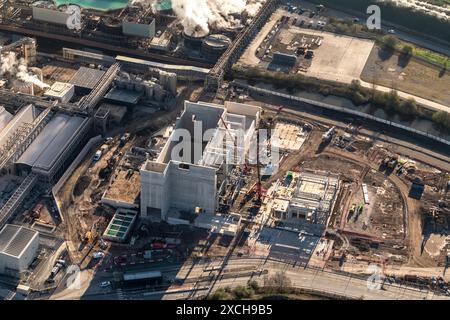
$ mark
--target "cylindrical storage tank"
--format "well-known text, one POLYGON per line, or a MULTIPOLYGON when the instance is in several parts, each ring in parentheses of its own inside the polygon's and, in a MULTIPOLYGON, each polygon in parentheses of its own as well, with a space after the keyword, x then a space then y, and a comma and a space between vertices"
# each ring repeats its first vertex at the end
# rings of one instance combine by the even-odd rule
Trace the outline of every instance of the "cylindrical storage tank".
POLYGON ((195 31, 189 34, 185 32, 183 32, 183 36, 184 42, 185 47, 194 50, 201 50, 202 44, 203 41, 208 34, 208 32, 207 31, 199 30, 195 30, 195 31))
POLYGON ((159 102, 163 101, 165 96, 165 91, 160 84, 155 84, 154 89, 154 99, 159 102))
POLYGON ((173 94, 174 95, 176 95, 177 89, 177 74, 173 73, 169 73, 168 75, 168 79, 167 90, 173 94))
POLYGON ((154 83, 150 82, 146 82, 145 84, 145 88, 146 98, 149 99, 153 99, 154 93, 154 83))
POLYGON ((159 80, 160 84, 164 87, 166 86, 168 77, 167 78, 168 73, 164 71, 161 70, 159 74, 159 80))
POLYGON ((226 36, 222 34, 215 34, 207 36, 203 41, 202 46, 202 54, 207 58, 213 60, 217 60, 220 56, 224 54, 224 53, 232 43, 231 39, 226 36))
POLYGON ((143 92, 144 90, 144 86, 142 81, 136 81, 134 86, 134 90, 138 92, 143 92))
POLYGON ((32 95, 34 95, 34 87, 32 83, 30 82, 25 82, 21 80, 16 79, 13 83, 13 87, 12 88, 14 92, 27 94, 32 95))
POLYGON ((122 33, 122 22, 120 19, 112 17, 103 17, 101 21, 99 28, 102 32, 109 34, 116 35, 121 35, 122 33))

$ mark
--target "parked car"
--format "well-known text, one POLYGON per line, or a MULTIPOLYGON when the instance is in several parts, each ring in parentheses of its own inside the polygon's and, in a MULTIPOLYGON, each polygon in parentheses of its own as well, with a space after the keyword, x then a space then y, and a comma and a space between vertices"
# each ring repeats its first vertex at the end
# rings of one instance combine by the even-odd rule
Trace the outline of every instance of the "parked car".
POLYGON ((393 29, 389 29, 387 32, 390 34, 395 34, 395 30, 393 29))
POLYGON ((94 252, 93 257, 95 259, 100 259, 104 257, 106 255, 102 252, 94 252))
POLYGON ((106 288, 110 286, 111 285, 111 281, 104 281, 100 283, 100 287, 102 288, 106 288))

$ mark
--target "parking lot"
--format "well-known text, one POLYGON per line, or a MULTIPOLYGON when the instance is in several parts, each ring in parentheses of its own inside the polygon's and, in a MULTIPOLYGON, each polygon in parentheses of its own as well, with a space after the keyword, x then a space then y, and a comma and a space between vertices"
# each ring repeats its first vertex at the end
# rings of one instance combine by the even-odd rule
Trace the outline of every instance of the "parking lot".
MULTIPOLYGON (((355 79, 359 79, 370 54, 374 46, 374 41, 370 40, 356 38, 334 34, 317 30, 312 30, 298 29, 298 32, 323 37, 322 45, 315 51, 315 57, 310 67, 307 72, 308 75, 327 80, 349 83, 355 79)), ((297 29, 293 27, 293 32, 297 29)))
POLYGON ((323 31, 328 22, 329 18, 318 13, 298 8, 294 10, 288 8, 284 9, 279 8, 274 13, 258 35, 244 53, 239 61, 243 65, 260 67, 266 69, 278 70, 279 68, 270 68, 271 62, 275 52, 279 52, 297 56, 297 62, 294 68, 284 72, 294 72, 305 73, 310 76, 326 80, 348 83, 355 79, 359 79, 374 46, 374 41, 370 40, 346 36, 323 31))

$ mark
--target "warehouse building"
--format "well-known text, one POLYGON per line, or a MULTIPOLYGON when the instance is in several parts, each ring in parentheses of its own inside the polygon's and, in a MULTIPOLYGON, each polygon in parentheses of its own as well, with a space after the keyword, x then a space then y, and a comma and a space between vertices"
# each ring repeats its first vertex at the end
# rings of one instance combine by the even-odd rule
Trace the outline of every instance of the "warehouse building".
POLYGON ((0 274, 16 277, 19 277, 22 272, 27 270, 29 266, 37 255, 39 244, 39 233, 33 230, 24 227, 7 224, 0 232, 0 274))
POLYGON ((261 112, 259 107, 231 102, 226 102, 224 106, 202 102, 196 103, 186 101, 184 112, 175 124, 174 129, 169 139, 156 159, 146 161, 141 168, 141 217, 157 217, 170 223, 188 224, 190 219, 182 218, 196 213, 215 214, 217 207, 218 191, 225 182, 229 164, 223 160, 231 153, 245 156, 249 150, 251 141, 261 112), (194 139, 194 142, 188 146, 192 149, 191 155, 183 154, 183 161, 172 160, 172 154, 180 140, 179 132, 188 132, 192 138, 201 133, 201 140, 206 132, 211 130, 215 133, 207 142, 194 139), (228 133, 236 138, 239 133, 243 133, 243 143, 236 147, 241 149, 227 150, 224 146, 224 138, 228 133), (200 153, 196 153, 199 149, 200 153))
POLYGON ((33 20, 53 24, 67 26, 67 22, 71 15, 67 12, 59 10, 53 6, 48 6, 45 1, 38 1, 32 5, 32 14, 33 20))
POLYGON ((54 182, 62 175, 74 156, 76 156, 76 151, 83 145, 87 138, 91 125, 91 119, 84 116, 72 115, 59 111, 51 115, 49 121, 23 153, 15 162, 16 169, 19 174, 28 173, 32 172, 38 175, 41 181, 54 182))
POLYGON ((11 120, 13 117, 13 115, 8 112, 3 106, 0 106, 0 132, 4 129, 11 120))
POLYGON ((82 95, 90 93, 100 81, 104 75, 106 71, 101 70, 84 67, 80 67, 69 82, 75 86, 75 93, 82 95))
POLYGON ((45 92, 44 96, 45 96, 63 103, 67 103, 71 100, 75 93, 74 85, 72 84, 65 83, 59 82, 55 82, 51 87, 50 89, 45 92))

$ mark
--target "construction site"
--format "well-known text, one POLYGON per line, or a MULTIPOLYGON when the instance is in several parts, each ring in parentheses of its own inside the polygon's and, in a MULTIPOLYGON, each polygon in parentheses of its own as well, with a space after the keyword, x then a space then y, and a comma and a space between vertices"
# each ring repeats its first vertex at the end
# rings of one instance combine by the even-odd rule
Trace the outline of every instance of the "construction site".
MULTIPOLYGON (((81 28, 70 29, 67 24, 69 5, 56 1, 9 1, 2 4, 0 30, 16 33, 1 37, 0 100, 0 215, 1 247, 8 251, 9 242, 25 240, 24 248, 31 252, 23 262, 6 267, 10 285, 28 285, 31 298, 84 296, 134 286, 140 276, 147 277, 146 289, 184 288, 177 275, 158 270, 177 265, 220 259, 222 267, 235 258, 264 259, 301 267, 324 268, 347 273, 364 274, 371 263, 382 265, 387 276, 429 285, 448 263, 450 239, 449 223, 450 175, 449 155, 436 140, 429 151, 422 139, 412 146, 403 131, 328 110, 304 101, 299 103, 241 86, 224 78, 236 61, 261 64, 278 72, 290 62, 289 72, 315 72, 311 59, 321 60, 336 38, 295 26, 301 23, 289 7, 279 8, 277 0, 255 1, 227 16, 226 22, 192 26, 177 9, 160 0, 150 5, 144 0, 112 8, 81 7, 81 28), (72 291, 64 286, 74 264, 85 278, 82 288, 72 291), (45 37, 68 43, 55 50, 40 42, 45 37)), ((373 43, 364 42, 361 56, 370 53, 373 43)), ((357 63, 352 70, 358 74, 365 65, 357 63)), ((346 38, 337 42, 359 47, 346 38)), ((447 294, 446 282, 436 292, 447 294)))

